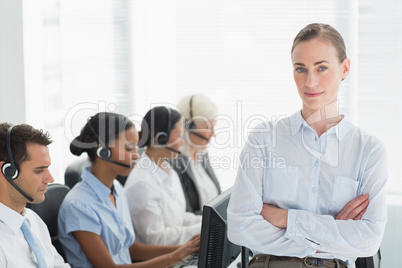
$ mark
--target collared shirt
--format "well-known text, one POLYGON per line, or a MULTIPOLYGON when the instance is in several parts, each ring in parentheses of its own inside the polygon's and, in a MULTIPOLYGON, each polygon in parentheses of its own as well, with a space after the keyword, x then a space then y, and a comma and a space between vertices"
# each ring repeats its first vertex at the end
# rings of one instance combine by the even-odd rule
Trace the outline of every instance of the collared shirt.
POLYGON ((20 228, 25 218, 26 219, 33 235, 40 247, 48 268, 66 268, 71 266, 64 262, 63 258, 58 253, 52 244, 49 232, 46 225, 36 213, 29 209, 25 208, 22 215, 0 202, 0 267, 9 268, 15 267, 34 268, 38 267, 35 256, 28 244, 20 228))
POLYGON ((115 198, 116 206, 110 201, 109 196, 111 190, 107 187, 92 174, 89 166, 83 170, 82 177, 82 181, 76 184, 70 191, 65 198, 61 206, 58 217, 59 237, 65 251, 68 262, 74 267, 92 267, 92 266, 72 233, 76 231, 86 231, 99 235, 107 248, 115 264, 131 264, 131 259, 129 251, 130 246, 134 243, 135 237, 129 213, 127 202, 124 191, 121 185, 118 181, 114 181, 114 190, 113 194, 115 198))
POLYGON ((165 164, 169 170, 169 174, 161 169, 144 153, 130 174, 124 186, 128 200, 132 220, 137 235, 140 241, 148 244, 161 245, 173 245, 184 244, 194 235, 200 232, 201 228, 201 216, 190 213, 185 211, 185 200, 183 191, 177 174, 166 161, 165 164))
POLYGON ((211 179, 207 173, 204 167, 202 162, 200 160, 197 164, 197 166, 196 167, 194 161, 191 157, 190 160, 190 168, 192 169, 194 176, 194 181, 197 187, 197 190, 199 194, 200 200, 200 206, 201 208, 207 203, 218 195, 218 190, 215 184, 211 179))
POLYGON ((299 111, 290 117, 276 122, 269 122, 257 126, 250 135, 240 157, 240 165, 228 209, 228 237, 233 242, 247 247, 258 253, 301 257, 310 256, 321 258, 337 258, 347 261, 351 268, 357 256, 372 256, 378 249, 383 236, 387 215, 385 192, 385 184, 388 176, 386 151, 384 145, 377 139, 354 126, 344 118, 335 126, 319 137, 316 133, 304 120, 299 111), (369 194, 370 203, 361 220, 335 220, 336 216, 349 201, 362 194, 369 194), (287 229, 281 229, 272 225, 260 215, 264 203, 288 210, 287 229), (317 249, 326 253, 316 253, 317 249))

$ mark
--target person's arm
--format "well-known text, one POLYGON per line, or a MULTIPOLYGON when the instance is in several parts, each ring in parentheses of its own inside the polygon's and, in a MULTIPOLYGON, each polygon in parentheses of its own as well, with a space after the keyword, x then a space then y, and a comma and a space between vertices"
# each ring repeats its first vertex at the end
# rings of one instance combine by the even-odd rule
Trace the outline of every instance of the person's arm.
MULTIPOLYGON (((55 247, 53 245, 52 252, 53 250, 54 262, 54 268, 67 268, 71 267, 67 262, 66 264, 63 258, 57 251, 55 247)), ((0 267, 2 267, 1 264, 0 267)))
POLYGON ((137 256, 139 259, 144 258, 149 258, 145 261, 131 264, 116 265, 110 255, 100 236, 91 232, 81 231, 75 231, 73 234, 79 243, 86 256, 94 268, 112 268, 116 267, 127 268, 143 268, 166 267, 174 264, 178 262, 183 258, 192 253, 198 251, 199 245, 199 236, 193 237, 189 242, 182 246, 170 246, 166 247, 145 245, 138 243, 134 243, 130 250, 131 255, 137 256))
MULTIPOLYGON (((339 212, 335 218, 337 220, 361 220, 363 215, 367 210, 369 203, 369 194, 364 194, 366 195, 361 195, 357 197, 352 200, 339 212)), ((287 224, 288 210, 283 209, 267 204, 263 204, 262 212, 260 213, 262 217, 273 225, 279 228, 283 229, 287 228, 287 224)))
MULTIPOLYGON (((284 252, 291 252, 293 256, 298 256, 302 257, 314 254, 317 248, 307 245, 301 245, 290 239, 285 236, 286 230, 277 227, 266 221, 260 214, 263 206, 262 195, 262 181, 264 178, 264 168, 268 163, 259 163, 259 161, 268 159, 264 149, 258 148, 257 144, 270 144, 264 138, 268 134, 261 132, 254 132, 250 134, 249 139, 242 152, 239 160, 240 164, 228 207, 227 221, 228 223, 228 237, 230 241, 236 244, 244 246, 256 252, 278 255, 284 255, 284 252)), ((258 129, 269 131, 269 126, 264 129, 258 129)))
POLYGON ((7 263, 6 261, 5 254, 2 248, 0 246, 0 267, 7 267, 7 263))
MULTIPOLYGON (((340 220, 360 220, 366 211, 369 203, 368 195, 362 195, 355 198, 347 204, 335 218, 335 219, 340 220)), ((272 205, 264 204, 261 212, 261 216, 266 220, 275 226, 279 228, 283 229, 287 228, 287 224, 288 210, 278 208, 272 205)), ((322 252, 324 251, 318 250, 316 252, 322 252)))
POLYGON ((186 226, 192 226, 198 224, 200 224, 202 220, 202 216, 200 215, 196 215, 195 213, 189 212, 185 212, 184 216, 183 217, 183 225, 186 226))
POLYGON ((173 260, 180 260, 194 252, 198 252, 200 241, 200 234, 197 234, 190 239, 187 243, 183 245, 165 246, 150 245, 136 242, 130 247, 130 254, 133 260, 137 261, 141 261, 148 260, 170 253, 173 260))
POLYGON ((185 243, 194 235, 200 232, 201 228, 201 221, 185 226, 181 215, 177 215, 173 212, 170 214, 163 212, 159 202, 160 202, 160 193, 151 185, 142 181, 135 184, 133 187, 126 189, 126 194, 129 204, 131 217, 137 234, 146 244, 163 245, 177 245, 185 243), (169 219, 165 218, 166 213, 170 218, 169 219))
POLYGON ((360 220, 346 220, 336 219, 332 216, 326 215, 318 215, 311 212, 300 210, 288 210, 286 237, 298 243, 303 246, 315 246, 317 250, 347 257, 358 257, 372 256, 378 251, 384 232, 387 216, 387 210, 385 196, 385 184, 388 176, 387 169, 387 160, 385 148, 382 143, 378 143, 368 152, 362 152, 368 155, 366 163, 362 163, 359 194, 362 195, 369 194, 369 205, 360 220))

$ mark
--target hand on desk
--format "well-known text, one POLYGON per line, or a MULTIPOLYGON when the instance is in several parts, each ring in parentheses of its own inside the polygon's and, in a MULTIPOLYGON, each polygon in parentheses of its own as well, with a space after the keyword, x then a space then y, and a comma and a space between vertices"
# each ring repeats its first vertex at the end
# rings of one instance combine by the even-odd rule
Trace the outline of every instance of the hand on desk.
POLYGON ((174 251, 171 253, 174 260, 177 261, 177 262, 193 253, 199 251, 200 241, 200 234, 196 234, 186 243, 180 246, 174 251))

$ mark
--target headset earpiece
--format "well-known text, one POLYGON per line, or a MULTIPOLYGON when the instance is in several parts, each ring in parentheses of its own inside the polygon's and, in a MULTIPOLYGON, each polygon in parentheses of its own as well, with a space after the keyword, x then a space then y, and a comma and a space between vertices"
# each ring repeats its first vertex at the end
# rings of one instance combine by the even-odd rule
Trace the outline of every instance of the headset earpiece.
POLYGON ((11 147, 11 132, 14 127, 15 126, 11 126, 7 131, 7 135, 6 140, 7 150, 9 158, 10 163, 4 163, 2 166, 1 171, 5 177, 11 180, 13 180, 17 178, 19 174, 17 166, 16 166, 14 161, 12 152, 11 147))
POLYGON ((4 163, 2 166, 2 172, 4 176, 9 178, 12 179, 12 180, 17 178, 19 173, 18 174, 18 169, 12 167, 11 163, 4 163))
POLYGON ((106 147, 100 146, 97 150, 96 152, 97 156, 101 159, 109 159, 111 155, 111 153, 110 149, 106 147))
POLYGON ((168 140, 168 136, 166 132, 161 132, 157 134, 156 137, 155 137, 158 144, 159 145, 163 145, 167 144, 168 140))
POLYGON ((99 147, 96 151, 96 155, 101 159, 105 160, 109 159, 111 155, 111 151, 110 150, 103 141, 98 135, 93 127, 91 122, 91 118, 89 118, 88 123, 89 128, 93 134, 94 134, 97 139, 100 146, 99 147))
POLYGON ((98 135, 92 125, 90 120, 91 118, 88 121, 88 125, 91 131, 96 137, 100 146, 97 148, 96 153, 97 157, 105 161, 109 162, 128 168, 132 168, 131 166, 120 162, 116 161, 110 159, 112 153, 111 151, 106 145, 103 141, 98 135))
POLYGON ((193 122, 192 118, 188 120, 187 119, 185 126, 186 126, 186 130, 190 131, 195 129, 196 127, 194 121, 193 122))

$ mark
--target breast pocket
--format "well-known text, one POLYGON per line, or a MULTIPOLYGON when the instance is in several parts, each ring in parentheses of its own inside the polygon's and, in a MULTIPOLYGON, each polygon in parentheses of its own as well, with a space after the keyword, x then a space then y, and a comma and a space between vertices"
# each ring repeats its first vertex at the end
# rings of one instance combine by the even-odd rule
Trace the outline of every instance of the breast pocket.
POLYGON ((270 200, 291 201, 295 201, 297 198, 297 193, 299 177, 299 168, 294 166, 285 166, 287 167, 279 168, 267 169, 266 176, 264 180, 264 201, 270 200))
POLYGON ((334 181, 332 201, 330 205, 329 210, 334 211, 338 211, 342 210, 347 203, 356 197, 356 195, 358 187, 358 181, 356 181, 350 178, 341 176, 335 176, 334 181))

